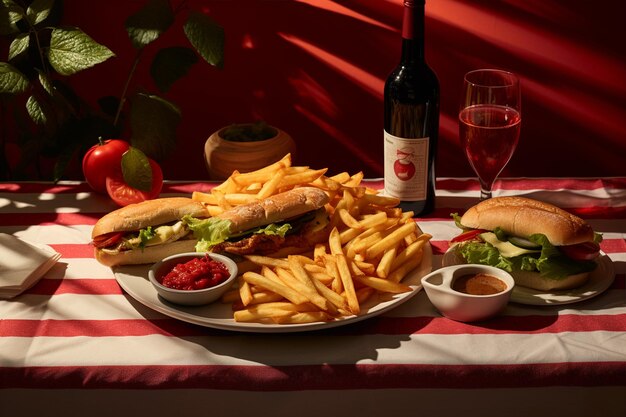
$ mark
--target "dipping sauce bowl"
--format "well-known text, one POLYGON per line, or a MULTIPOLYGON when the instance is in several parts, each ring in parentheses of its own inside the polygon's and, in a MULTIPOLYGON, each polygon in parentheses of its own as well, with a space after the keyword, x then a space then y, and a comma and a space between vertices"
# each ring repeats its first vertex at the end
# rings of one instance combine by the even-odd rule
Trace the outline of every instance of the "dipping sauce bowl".
POLYGON ((430 301, 442 315, 453 320, 463 322, 469 322, 485 320, 499 314, 506 306, 509 301, 514 285, 514 280, 508 272, 494 267, 475 264, 465 264, 446 267, 434 271, 422 278, 421 282, 430 301))
POLYGON ((149 269, 148 276, 150 281, 160 296, 166 300, 173 303, 190 306, 207 304, 217 300, 231 287, 238 273, 237 264, 229 258, 220 254, 189 252, 170 256, 155 264, 149 269), (216 285, 201 289, 194 290, 184 289, 177 289, 171 288, 162 284, 163 277, 171 271, 177 264, 184 264, 196 258, 204 258, 208 255, 212 260, 222 262, 226 267, 229 274, 228 278, 224 281, 216 285))

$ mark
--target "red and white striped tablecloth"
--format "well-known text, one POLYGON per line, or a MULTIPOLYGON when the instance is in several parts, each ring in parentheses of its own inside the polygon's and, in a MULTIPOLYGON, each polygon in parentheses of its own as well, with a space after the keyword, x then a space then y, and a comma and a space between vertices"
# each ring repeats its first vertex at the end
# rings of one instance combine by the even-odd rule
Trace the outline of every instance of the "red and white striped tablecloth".
MULTIPOLYGON (((603 233, 602 249, 612 259, 616 272, 615 281, 605 293, 581 303, 544 307, 510 304, 502 316, 482 323, 464 324, 440 317, 423 292, 385 315, 338 328, 299 333, 277 334, 240 333, 192 325, 157 313, 134 300, 119 287, 110 269, 95 262, 90 241, 91 226, 105 213, 116 208, 107 197, 92 193, 85 183, 0 183, 0 233, 9 233, 30 241, 48 244, 63 256, 39 283, 15 299, 0 301, 0 415, 216 415, 306 416, 319 414, 372 416, 414 414, 426 415, 589 416, 626 416, 626 178, 597 179, 505 179, 498 182, 495 195, 522 195, 552 202, 588 220, 596 231, 603 233)), ((417 221, 422 229, 433 236, 434 267, 439 266, 448 241, 458 232, 450 218, 450 212, 461 212, 477 202, 478 186, 474 179, 438 179, 436 212, 417 221)), ((213 184, 190 182, 166 182, 162 196, 190 195, 192 191, 208 191, 213 184)))

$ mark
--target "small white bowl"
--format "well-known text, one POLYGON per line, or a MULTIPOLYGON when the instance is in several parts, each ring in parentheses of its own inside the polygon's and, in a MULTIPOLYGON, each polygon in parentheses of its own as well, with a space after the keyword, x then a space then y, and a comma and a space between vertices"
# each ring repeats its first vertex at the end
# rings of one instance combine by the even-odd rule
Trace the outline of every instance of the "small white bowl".
POLYGON ((499 314, 506 306, 509 301, 514 285, 514 280, 508 272, 494 267, 475 264, 465 264, 445 267, 434 271, 422 278, 421 282, 429 299, 441 314, 453 320, 463 322, 469 322, 485 320, 499 314), (497 278, 506 284, 506 288, 502 291, 494 294, 484 295, 474 295, 454 290, 453 283, 463 275, 486 274, 497 278))
POLYGON ((169 272, 178 264, 187 262, 195 258, 204 258, 206 253, 190 252, 173 255, 167 257, 153 265, 148 272, 148 276, 150 281, 161 297, 170 302, 183 305, 194 306, 207 304, 217 300, 231 287, 238 273, 238 268, 236 263, 231 259, 223 255, 208 253, 208 256, 214 260, 222 262, 227 268, 230 274, 227 280, 218 285, 204 289, 198 290, 183 290, 173 289, 165 286, 160 283, 163 276, 169 272))

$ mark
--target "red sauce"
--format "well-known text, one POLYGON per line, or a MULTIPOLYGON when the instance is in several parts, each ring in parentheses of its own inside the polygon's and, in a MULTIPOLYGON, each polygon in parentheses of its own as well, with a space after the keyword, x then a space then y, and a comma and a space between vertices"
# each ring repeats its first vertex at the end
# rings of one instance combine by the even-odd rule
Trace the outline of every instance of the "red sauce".
POLYGON ((218 285, 228 279, 230 274, 226 266, 222 262, 211 259, 207 254, 204 258, 195 258, 185 263, 179 263, 167 274, 163 277, 161 283, 165 286, 173 289, 184 290, 198 290, 212 287, 218 285))
POLYGON ((480 273, 473 275, 465 275, 458 278, 453 282, 452 288, 457 291, 473 295, 489 295, 498 293, 506 290, 506 283, 495 277, 490 275, 480 273))

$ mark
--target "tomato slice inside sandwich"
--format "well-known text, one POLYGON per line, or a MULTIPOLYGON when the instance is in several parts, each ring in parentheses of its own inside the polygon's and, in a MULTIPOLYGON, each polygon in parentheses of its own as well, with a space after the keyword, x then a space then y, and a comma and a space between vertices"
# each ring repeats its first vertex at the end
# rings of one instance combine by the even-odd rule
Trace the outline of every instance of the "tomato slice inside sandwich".
POLYGON ((93 239, 93 245, 97 248, 103 248, 115 245, 115 244, 121 240, 124 235, 124 232, 114 232, 108 233, 103 235, 97 236, 93 239))
POLYGON ((456 243, 471 240, 475 238, 479 235, 483 233, 487 232, 487 230, 479 229, 475 229, 473 230, 467 231, 453 238, 450 242, 452 243, 456 243))
POLYGON ((600 247, 598 243, 592 242, 586 242, 578 244, 558 247, 563 254, 572 259, 577 260, 592 260, 599 256, 600 247))

